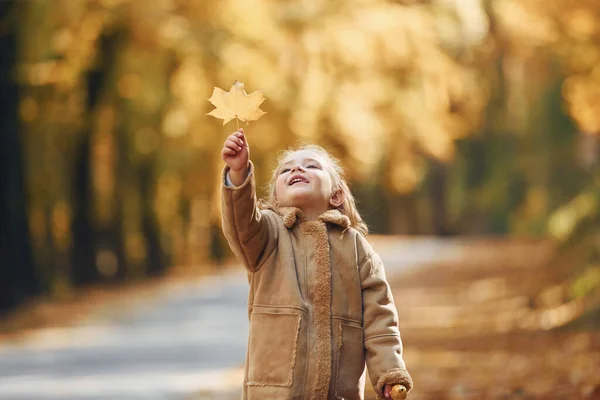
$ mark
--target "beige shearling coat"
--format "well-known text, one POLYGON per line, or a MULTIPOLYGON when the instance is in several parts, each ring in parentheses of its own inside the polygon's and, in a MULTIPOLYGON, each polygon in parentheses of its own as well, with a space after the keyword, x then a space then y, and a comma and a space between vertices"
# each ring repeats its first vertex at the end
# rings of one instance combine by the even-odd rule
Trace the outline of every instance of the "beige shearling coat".
POLYGON ((402 345, 394 303, 381 260, 361 234, 349 226, 349 219, 337 210, 328 210, 315 221, 306 221, 298 208, 283 208, 277 211, 258 209, 256 196, 253 167, 251 163, 247 180, 239 187, 228 186, 226 182, 227 166, 222 173, 222 223, 224 233, 234 253, 247 269, 250 288, 248 302, 249 338, 246 356, 242 398, 250 400, 281 399, 343 399, 348 400, 363 399, 366 364, 371 381, 383 400, 382 390, 385 384, 403 384, 410 390, 413 384, 402 357, 402 345))

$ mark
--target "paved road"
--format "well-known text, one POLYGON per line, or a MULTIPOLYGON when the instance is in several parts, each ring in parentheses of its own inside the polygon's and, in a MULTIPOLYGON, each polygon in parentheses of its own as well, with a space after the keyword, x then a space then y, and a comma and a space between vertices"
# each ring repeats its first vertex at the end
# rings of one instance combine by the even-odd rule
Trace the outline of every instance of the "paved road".
MULTIPOLYGON (((192 393, 218 391, 232 369, 242 366, 246 347, 248 325, 246 307, 248 287, 245 273, 241 272, 228 275, 170 285, 151 297, 138 299, 135 307, 101 310, 76 326, 43 330, 18 344, 0 343, 0 400, 100 400, 117 399, 122 400, 189 399, 192 393)), ((410 240, 382 238, 375 245, 381 255, 389 275, 434 259, 459 256, 456 244, 430 239, 410 240)))

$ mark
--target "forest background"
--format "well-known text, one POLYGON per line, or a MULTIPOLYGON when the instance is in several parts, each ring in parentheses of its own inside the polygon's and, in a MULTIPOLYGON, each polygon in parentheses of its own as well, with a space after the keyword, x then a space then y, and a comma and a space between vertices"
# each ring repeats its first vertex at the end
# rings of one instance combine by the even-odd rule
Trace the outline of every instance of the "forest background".
POLYGON ((268 100, 261 107, 269 114, 246 126, 262 194, 279 151, 303 141, 322 145, 342 161, 370 230, 375 234, 481 238, 500 237, 523 243, 537 239, 557 249, 543 270, 550 279, 531 296, 550 296, 557 305, 578 304, 563 313, 553 326, 583 325, 596 330, 600 306, 600 3, 595 0, 352 0, 218 0, 68 0, 4 0, 0 2, 0 222, 0 310, 9 314, 32 298, 68 299, 80 287, 121 285, 171 273, 220 268, 231 255, 221 234, 219 209, 220 151, 224 138, 236 129, 204 115, 213 108, 207 100, 215 85, 227 90, 235 79, 246 83, 246 91, 262 90, 268 100))

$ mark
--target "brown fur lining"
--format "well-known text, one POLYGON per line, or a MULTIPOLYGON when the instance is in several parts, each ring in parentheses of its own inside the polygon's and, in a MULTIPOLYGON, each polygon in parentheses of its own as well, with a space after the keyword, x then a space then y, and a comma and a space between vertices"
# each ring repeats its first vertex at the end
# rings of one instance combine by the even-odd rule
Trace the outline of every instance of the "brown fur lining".
POLYGON ((282 207, 275 210, 278 214, 282 216, 284 224, 287 228, 292 228, 298 219, 304 219, 304 215, 302 211, 298 208, 292 207, 282 207))
MULTIPOLYGON (((292 228, 297 221, 305 218, 304 214, 301 209, 294 207, 278 207, 280 208, 273 209, 282 217, 284 225, 288 228, 292 228)), ((332 209, 325 212, 318 217, 318 220, 323 222, 335 224, 343 228, 348 228, 350 225, 350 221, 348 217, 336 209, 332 209)))
POLYGON ((350 227, 350 220, 347 216, 343 214, 337 209, 332 209, 334 210, 329 210, 324 213, 320 215, 318 219, 322 221, 332 223, 344 228, 350 227))
POLYGON ((394 385, 399 384, 404 385, 409 392, 413 386, 413 382, 411 377, 406 369, 399 369, 390 370, 379 378, 375 387, 376 392, 379 400, 385 400, 385 397, 383 395, 383 390, 386 384, 394 385))
POLYGON ((330 251, 327 228, 324 222, 320 221, 305 222, 301 226, 302 232, 315 237, 315 287, 313 303, 314 307, 314 320, 316 339, 317 376, 312 395, 312 400, 327 400, 331 377, 332 355, 331 332, 331 281, 330 258, 330 251))

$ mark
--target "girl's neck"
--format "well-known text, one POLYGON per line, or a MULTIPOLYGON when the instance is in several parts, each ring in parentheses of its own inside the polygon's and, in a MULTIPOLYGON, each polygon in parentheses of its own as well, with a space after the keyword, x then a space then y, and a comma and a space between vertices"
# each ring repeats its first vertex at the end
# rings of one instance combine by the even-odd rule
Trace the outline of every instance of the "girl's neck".
POLYGON ((309 208, 311 209, 304 208, 300 208, 302 211, 307 221, 314 221, 318 219, 318 217, 328 210, 329 209, 315 209, 309 208))

